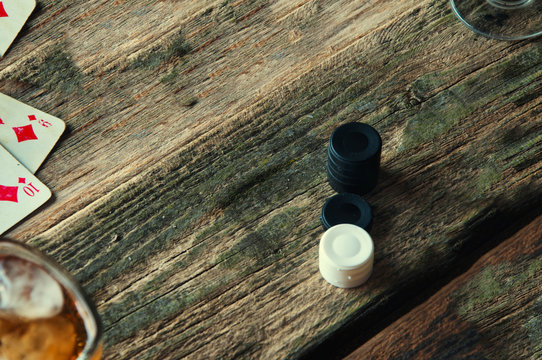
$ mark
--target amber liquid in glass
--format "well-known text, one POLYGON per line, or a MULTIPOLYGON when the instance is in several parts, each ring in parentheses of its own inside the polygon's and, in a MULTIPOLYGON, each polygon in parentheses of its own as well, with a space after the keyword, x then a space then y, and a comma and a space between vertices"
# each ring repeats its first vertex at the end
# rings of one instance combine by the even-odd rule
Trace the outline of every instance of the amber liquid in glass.
MULTIPOLYGON (((87 340, 87 334, 83 320, 79 314, 74 299, 61 284, 57 282, 62 290, 64 300, 61 310, 53 316, 29 319, 0 310, 0 360, 73 360, 77 359, 85 347, 87 340)), ((35 264, 14 256, 9 255, 0 257, 0 265, 13 267, 23 264, 25 269, 29 266, 37 267, 46 273, 44 269, 35 264)), ((10 289, 5 287, 0 290, 0 304, 3 289, 5 295, 10 289)), ((27 291, 29 297, 33 289, 29 288, 24 290, 23 295, 27 291)))

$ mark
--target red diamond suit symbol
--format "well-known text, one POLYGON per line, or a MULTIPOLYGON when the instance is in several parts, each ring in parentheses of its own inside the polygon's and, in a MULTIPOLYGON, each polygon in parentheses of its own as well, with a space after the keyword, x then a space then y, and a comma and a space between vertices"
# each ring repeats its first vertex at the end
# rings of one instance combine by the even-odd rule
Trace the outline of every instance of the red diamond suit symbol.
POLYGON ((4 8, 3 4, 0 0, 0 18, 3 17, 8 17, 8 15, 4 8))
POLYGON ((18 187, 6 186, 0 185, 0 201, 8 201, 18 203, 17 192, 18 194, 18 187))
POLYGON ((27 125, 25 126, 17 127, 13 127, 13 129, 17 137, 18 143, 31 140, 36 140, 38 139, 33 130, 33 129, 32 125, 27 125))

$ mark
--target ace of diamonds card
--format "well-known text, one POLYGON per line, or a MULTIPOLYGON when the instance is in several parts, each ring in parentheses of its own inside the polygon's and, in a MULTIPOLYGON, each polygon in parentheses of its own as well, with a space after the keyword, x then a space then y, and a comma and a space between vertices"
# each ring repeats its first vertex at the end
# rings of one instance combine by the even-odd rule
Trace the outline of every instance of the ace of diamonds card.
POLYGON ((65 123, 59 119, 16 100, 10 97, 0 93, 0 144, 7 150, 31 172, 35 173, 45 159, 56 143, 65 129, 65 123))
POLYGON ((0 146, 0 235, 45 203, 51 196, 51 191, 42 183, 19 162, 9 154, 10 153, 0 146))
POLYGON ((21 29, 36 6, 35 0, 0 0, 0 57, 3 56, 21 29))

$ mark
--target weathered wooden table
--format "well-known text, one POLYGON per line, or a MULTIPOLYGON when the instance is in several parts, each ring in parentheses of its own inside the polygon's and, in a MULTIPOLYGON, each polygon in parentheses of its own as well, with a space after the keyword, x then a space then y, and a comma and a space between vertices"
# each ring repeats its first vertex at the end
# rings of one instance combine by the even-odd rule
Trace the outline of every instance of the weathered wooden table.
POLYGON ((353 358, 542 358, 542 119, 542 44, 538 41, 504 42, 485 39, 470 32, 453 17, 447 1, 269 0, 209 1, 169 0, 67 1, 38 0, 38 7, 0 65, 0 91, 65 120, 69 128, 37 175, 56 194, 53 200, 8 233, 6 237, 27 242, 51 255, 71 271, 95 300, 105 326, 106 359, 340 358, 349 354, 353 358), (370 123, 383 137, 382 171, 378 187, 365 197, 374 208, 375 269, 370 281, 358 289, 345 290, 331 287, 318 272, 319 213, 324 200, 333 195, 325 174, 327 140, 335 127, 350 120, 370 123))

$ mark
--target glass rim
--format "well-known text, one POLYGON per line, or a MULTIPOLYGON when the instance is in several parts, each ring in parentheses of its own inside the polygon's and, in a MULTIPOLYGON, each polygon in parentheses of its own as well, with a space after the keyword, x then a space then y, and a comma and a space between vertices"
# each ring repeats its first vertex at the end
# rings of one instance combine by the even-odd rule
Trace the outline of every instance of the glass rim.
POLYGON ((103 332, 103 325, 95 305, 91 298, 89 297, 79 283, 65 268, 52 258, 39 250, 28 245, 15 240, 0 238, 0 256, 5 255, 11 255, 35 263, 39 266, 43 267, 46 271, 67 290, 70 295, 74 297, 76 308, 82 318, 87 336, 87 341, 76 360, 88 360, 95 359, 94 356, 101 351, 103 332), (87 323, 90 319, 91 324, 87 323))
MULTIPOLYGON (((456 3, 461 0, 449 0, 452 11, 462 24, 475 33, 483 36, 490 39, 509 41, 518 41, 530 39, 538 37, 542 35, 542 29, 537 31, 533 31, 527 32, 523 34, 507 34, 505 33, 501 34, 489 32, 485 30, 481 29, 474 25, 467 19, 460 9, 456 3)), ((528 1, 523 5, 519 7, 507 7, 494 5, 490 0, 479 0, 482 2, 499 9, 504 10, 512 11, 517 10, 528 7, 533 1, 528 1)))

